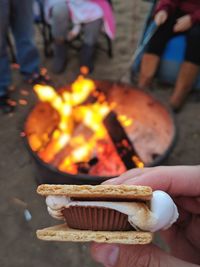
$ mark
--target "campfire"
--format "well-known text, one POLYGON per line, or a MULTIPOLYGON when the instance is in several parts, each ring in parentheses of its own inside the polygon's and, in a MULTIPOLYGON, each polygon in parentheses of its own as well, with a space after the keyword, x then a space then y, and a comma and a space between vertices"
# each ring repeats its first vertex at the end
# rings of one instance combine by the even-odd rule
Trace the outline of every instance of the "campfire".
POLYGON ((60 172, 73 175, 84 174, 91 176, 100 176, 107 177, 119 175, 125 171, 132 168, 140 168, 151 165, 155 161, 167 150, 171 143, 174 136, 173 122, 165 108, 161 106, 159 102, 154 100, 153 98, 141 91, 131 89, 121 84, 109 84, 109 82, 93 81, 82 74, 71 84, 57 91, 53 87, 44 85, 36 85, 34 89, 40 101, 35 107, 29 115, 25 125, 25 132, 29 146, 34 154, 43 162, 60 172), (152 117, 150 110, 157 114, 152 117), (143 121, 139 118, 142 113, 143 121))

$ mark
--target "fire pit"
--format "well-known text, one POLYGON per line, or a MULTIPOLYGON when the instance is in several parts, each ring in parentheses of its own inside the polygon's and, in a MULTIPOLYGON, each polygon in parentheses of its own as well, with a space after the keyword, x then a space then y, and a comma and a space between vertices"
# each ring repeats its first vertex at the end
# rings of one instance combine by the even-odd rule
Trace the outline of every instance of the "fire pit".
POLYGON ((131 168, 141 168, 145 166, 153 166, 157 165, 166 158, 173 146, 175 138, 175 126, 172 116, 164 106, 150 95, 142 91, 125 84, 105 81, 92 81, 80 76, 73 84, 61 89, 57 92, 49 87, 36 86, 35 90, 41 101, 33 109, 28 116, 25 123, 25 137, 28 147, 35 159, 38 167, 41 173, 41 177, 38 183, 77 184, 97 184, 107 179, 118 175, 131 168))

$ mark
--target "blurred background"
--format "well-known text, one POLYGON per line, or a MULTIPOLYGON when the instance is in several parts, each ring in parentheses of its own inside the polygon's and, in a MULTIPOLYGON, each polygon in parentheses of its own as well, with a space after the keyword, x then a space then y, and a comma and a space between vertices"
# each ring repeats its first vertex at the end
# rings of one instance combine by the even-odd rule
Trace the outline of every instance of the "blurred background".
MULTIPOLYGON (((37 100, 32 90, 32 87, 25 84, 15 67, 13 70, 13 83, 16 86, 11 87, 11 91, 12 97, 17 104, 17 112, 6 116, 0 116, 0 192, 1 199, 0 214, 0 265, 3 267, 20 267, 24 266, 33 267, 38 266, 47 267, 61 267, 68 266, 72 267, 85 266, 89 267, 100 266, 90 258, 88 245, 71 243, 45 242, 37 240, 35 233, 36 229, 52 225, 56 223, 47 213, 44 200, 36 194, 36 177, 39 175, 35 168, 33 160, 28 152, 22 139, 21 134, 26 116, 37 100)), ((115 13, 117 24, 117 33, 115 41, 113 43, 113 58, 109 59, 105 52, 97 51, 95 70, 91 78, 100 79, 118 80, 123 73, 127 73, 125 80, 129 83, 129 74, 128 67, 131 56, 136 47, 144 26, 144 22, 150 7, 150 3, 140 0, 113 0, 113 6, 115 13)), ((200 112, 199 104, 191 98, 187 103, 182 111, 175 116, 176 123, 178 127, 178 138, 174 149, 167 160, 163 163, 166 165, 176 165, 199 164, 200 138, 200 112)), ((64 73, 60 75, 55 75, 49 71, 52 79, 58 87, 72 81, 77 75, 79 66, 78 59, 76 55, 77 51, 71 50, 69 54, 69 61, 66 69, 64 73)), ((162 102, 169 98, 173 87, 159 85, 155 82, 152 93, 162 102)), ((37 27, 35 27, 36 34, 35 35, 37 45, 41 54, 42 62, 50 71, 51 59, 44 57, 42 39, 37 27)))

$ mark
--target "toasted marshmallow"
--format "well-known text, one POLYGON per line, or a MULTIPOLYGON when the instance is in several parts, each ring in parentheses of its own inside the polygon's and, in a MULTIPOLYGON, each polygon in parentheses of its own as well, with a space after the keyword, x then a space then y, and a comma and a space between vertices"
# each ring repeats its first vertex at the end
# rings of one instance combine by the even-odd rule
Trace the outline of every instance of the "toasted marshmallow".
POLYGON ((152 212, 156 218, 157 223, 152 227, 149 230, 152 232, 154 232, 162 229, 163 230, 167 229, 178 219, 179 215, 178 210, 175 204, 172 199, 168 194, 163 191, 158 190, 153 192, 153 196, 151 202, 151 210, 152 212))
POLYGON ((154 232, 162 229, 166 229, 170 227, 177 219, 179 215, 177 208, 171 197, 166 193, 162 191, 154 191, 153 196, 150 203, 151 211, 145 203, 133 202, 123 202, 101 201, 73 201, 69 198, 64 196, 51 196, 51 195, 46 198, 46 203, 48 207, 48 211, 51 216, 57 219, 63 219, 62 210, 64 208, 69 208, 70 206, 97 207, 107 208, 115 210, 128 216, 128 221, 136 230, 140 230, 154 232))
POLYGON ((52 196, 50 195, 46 197, 46 203, 49 208, 53 210, 59 210, 61 209, 70 203, 70 198, 68 198, 64 196, 52 196))
POLYGON ((47 207, 47 210, 50 215, 54 218, 58 220, 63 220, 63 215, 61 211, 62 210, 54 210, 49 207, 47 207))

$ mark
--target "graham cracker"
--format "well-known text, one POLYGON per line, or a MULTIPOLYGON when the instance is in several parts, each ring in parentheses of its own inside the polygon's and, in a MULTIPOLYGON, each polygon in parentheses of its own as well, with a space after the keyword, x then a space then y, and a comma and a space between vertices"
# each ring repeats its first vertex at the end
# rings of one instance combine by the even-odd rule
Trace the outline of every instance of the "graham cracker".
POLYGON ((68 197, 81 198, 91 198, 112 199, 130 199, 150 200, 152 196, 152 190, 150 187, 146 186, 124 185, 99 185, 95 186, 89 185, 56 185, 42 184, 44 185, 40 185, 37 189, 38 194, 46 196, 49 195, 63 195, 68 197))
POLYGON ((151 243, 153 238, 153 234, 149 232, 127 231, 99 231, 79 230, 71 229, 65 224, 61 224, 63 225, 58 225, 46 228, 39 230, 36 232, 38 239, 49 241, 56 241, 79 242, 89 242, 108 243, 131 244, 140 244, 142 245, 151 243))

